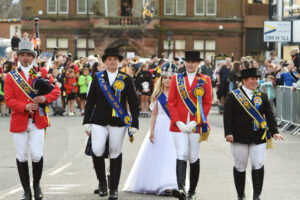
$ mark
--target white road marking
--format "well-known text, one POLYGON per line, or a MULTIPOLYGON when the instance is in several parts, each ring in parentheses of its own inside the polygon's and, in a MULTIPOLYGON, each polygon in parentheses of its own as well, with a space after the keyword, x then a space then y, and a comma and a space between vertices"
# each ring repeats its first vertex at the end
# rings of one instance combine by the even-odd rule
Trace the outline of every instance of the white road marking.
POLYGON ((71 166, 73 164, 71 163, 67 163, 66 165, 62 166, 62 167, 57 169, 52 172, 53 173, 48 174, 49 176, 53 176, 59 173, 65 169, 71 166))
POLYGON ((6 197, 16 193, 22 190, 22 187, 18 187, 18 188, 12 190, 0 196, 0 199, 5 199, 6 197))

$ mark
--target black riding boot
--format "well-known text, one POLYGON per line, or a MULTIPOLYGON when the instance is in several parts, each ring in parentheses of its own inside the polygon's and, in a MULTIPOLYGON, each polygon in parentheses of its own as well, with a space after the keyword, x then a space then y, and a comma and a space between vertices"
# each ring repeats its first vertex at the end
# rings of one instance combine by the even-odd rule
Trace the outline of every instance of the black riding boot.
POLYGON ((172 195, 180 200, 186 200, 185 183, 186 176, 186 172, 187 162, 182 160, 178 160, 177 158, 176 169, 176 174, 177 178, 178 190, 176 190, 176 189, 172 191, 172 195))
POLYGON ((253 194, 253 200, 261 200, 261 198, 260 197, 263 185, 264 173, 264 165, 263 167, 257 170, 252 169, 252 175, 253 189, 254 193, 253 194))
POLYGON ((92 154, 92 156, 94 167, 99 183, 98 187, 99 191, 98 193, 100 197, 103 197, 108 195, 107 189, 107 185, 105 169, 105 161, 103 156, 99 157, 95 156, 97 155, 92 154))
POLYGON ((30 186, 30 182, 29 171, 28 162, 19 162, 18 159, 16 159, 18 171, 20 180, 23 187, 24 193, 21 199, 22 200, 32 200, 32 196, 30 186))
POLYGON ((109 200, 117 200, 118 198, 118 188, 120 177, 122 165, 122 154, 120 154, 118 158, 114 159, 110 159, 110 179, 111 179, 109 183, 109 190, 110 188, 109 196, 109 200))
POLYGON ((190 200, 194 200, 196 199, 196 195, 195 191, 198 183, 200 171, 200 161, 199 158, 196 162, 192 163, 190 163, 190 187, 188 193, 187 199, 190 200))
POLYGON ((233 170, 234 180, 236 189, 238 196, 238 200, 244 200, 245 198, 244 189, 245 191, 245 184, 246 172, 238 172, 234 166, 233 170))
POLYGON ((35 163, 36 162, 32 162, 33 172, 33 184, 34 194, 35 200, 42 200, 43 198, 43 194, 40 187, 40 180, 42 175, 43 167, 43 157, 42 157, 39 162, 35 163))

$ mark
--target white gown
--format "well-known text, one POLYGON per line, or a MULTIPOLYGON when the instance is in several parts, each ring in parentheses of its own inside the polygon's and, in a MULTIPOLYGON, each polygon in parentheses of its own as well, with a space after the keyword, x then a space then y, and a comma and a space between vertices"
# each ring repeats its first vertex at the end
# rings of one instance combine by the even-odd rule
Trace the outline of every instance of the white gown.
POLYGON ((155 126, 154 131, 154 144, 150 142, 149 135, 150 137, 150 129, 144 139, 144 140, 133 166, 124 186, 123 191, 126 191, 136 193, 147 193, 160 195, 166 190, 171 190, 177 188, 176 172, 176 152, 175 145, 173 139, 172 134, 169 130, 170 126, 170 120, 160 103, 156 101, 151 109, 158 104, 158 112, 155 126))

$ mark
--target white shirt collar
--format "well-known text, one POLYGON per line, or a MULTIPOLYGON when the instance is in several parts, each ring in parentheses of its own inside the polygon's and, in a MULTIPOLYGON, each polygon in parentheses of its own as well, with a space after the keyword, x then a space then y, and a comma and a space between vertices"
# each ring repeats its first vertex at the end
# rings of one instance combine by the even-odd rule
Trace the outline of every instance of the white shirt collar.
POLYGON ((111 86, 116 78, 117 74, 118 74, 118 70, 115 71, 117 72, 110 72, 107 70, 108 77, 110 86, 111 86))
POLYGON ((197 72, 196 70, 194 73, 192 73, 186 72, 186 73, 188 77, 189 85, 191 85, 192 84, 194 79, 197 72))
POLYGON ((251 90, 247 88, 243 85, 242 88, 245 92, 249 98, 251 100, 253 96, 253 90, 251 90))
POLYGON ((22 71, 23 71, 24 74, 27 80, 29 79, 29 73, 31 66, 26 67, 20 66, 22 71))

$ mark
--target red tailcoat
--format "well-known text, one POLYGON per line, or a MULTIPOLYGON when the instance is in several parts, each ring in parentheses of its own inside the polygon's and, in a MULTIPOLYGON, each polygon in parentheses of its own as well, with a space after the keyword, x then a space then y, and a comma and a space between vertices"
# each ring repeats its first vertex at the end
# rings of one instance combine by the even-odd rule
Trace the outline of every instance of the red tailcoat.
MULTIPOLYGON (((26 131, 29 117, 29 112, 25 110, 26 105, 33 102, 28 98, 14 81, 11 75, 8 74, 5 81, 4 95, 7 106, 12 109, 10 129, 11 132, 22 132, 26 131)), ((41 129, 45 128, 49 126, 48 118, 44 115, 40 116, 38 109, 35 113, 35 124, 37 128, 41 129)), ((47 99, 46 104, 50 103, 55 100, 60 96, 60 89, 56 83, 55 87, 49 94, 45 95, 46 99, 47 99)), ((30 75, 28 82, 30 86, 33 80, 30 75)), ((24 73, 21 70, 20 73, 25 80, 26 80, 24 73)), ((53 78, 49 78, 50 81, 54 79, 53 78)))
MULTIPOLYGON (((170 130, 170 131, 175 132, 181 132, 177 126, 176 123, 177 121, 181 121, 184 123, 188 122, 187 121, 187 117, 189 112, 190 114, 190 121, 196 121, 197 123, 197 115, 193 116, 186 107, 179 93, 176 80, 176 76, 175 74, 172 78, 168 97, 168 106, 171 119, 170 130)), ((211 80, 209 76, 199 73, 200 78, 204 78, 207 80, 203 87, 205 91, 205 93, 203 97, 202 98, 202 103, 204 114, 206 118, 206 121, 210 110, 212 102, 212 89, 211 80)), ((193 94, 193 90, 197 85, 198 78, 196 74, 195 77, 191 86, 189 84, 188 77, 184 76, 187 91, 189 95, 193 102, 197 105, 197 100, 194 96, 193 94)), ((198 132, 199 134, 200 132, 200 128, 198 132)))

